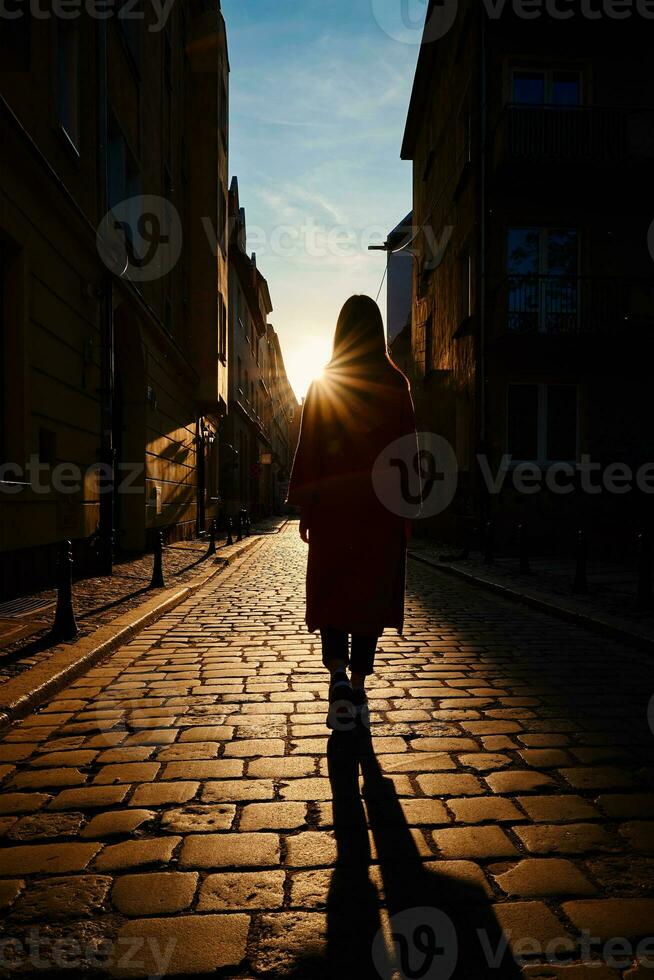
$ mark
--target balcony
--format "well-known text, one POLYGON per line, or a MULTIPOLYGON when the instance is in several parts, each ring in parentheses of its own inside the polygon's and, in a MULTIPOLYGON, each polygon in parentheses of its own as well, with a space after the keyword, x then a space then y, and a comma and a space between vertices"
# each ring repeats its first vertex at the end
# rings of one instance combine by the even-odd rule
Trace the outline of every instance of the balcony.
POLYGON ((654 160, 654 110, 647 108, 605 108, 590 106, 569 107, 509 104, 503 109, 495 131, 494 156, 496 167, 520 163, 575 164, 607 166, 629 162, 651 165, 654 160))
POLYGON ((626 331, 647 330, 654 338, 654 280, 645 280, 609 277, 525 276, 511 275, 502 282, 496 293, 495 322, 495 337, 510 336, 560 338, 624 338, 626 331))

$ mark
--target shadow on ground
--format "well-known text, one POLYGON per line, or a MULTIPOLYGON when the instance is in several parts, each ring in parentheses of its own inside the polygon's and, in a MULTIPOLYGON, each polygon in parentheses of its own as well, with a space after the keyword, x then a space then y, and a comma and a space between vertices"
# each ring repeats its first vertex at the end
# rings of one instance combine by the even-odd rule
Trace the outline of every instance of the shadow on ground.
POLYGON ((307 957, 288 976, 326 980, 355 977, 359 980, 485 980, 519 980, 522 973, 509 953, 486 889, 463 873, 461 863, 429 860, 421 856, 400 804, 393 781, 383 775, 368 733, 331 735, 328 746, 328 769, 333 797, 333 821, 338 853, 327 900, 327 941, 325 958, 307 957), (448 875, 447 864, 456 872, 448 875))

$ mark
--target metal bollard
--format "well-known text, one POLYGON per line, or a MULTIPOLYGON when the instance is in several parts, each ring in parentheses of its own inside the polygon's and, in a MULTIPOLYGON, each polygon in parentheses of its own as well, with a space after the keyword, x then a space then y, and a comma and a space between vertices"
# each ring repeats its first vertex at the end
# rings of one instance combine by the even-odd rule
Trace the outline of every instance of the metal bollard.
POLYGON ((586 594, 588 591, 587 570, 588 552, 588 545, 586 535, 583 530, 579 530, 577 534, 576 545, 576 563, 575 576, 573 584, 573 593, 578 594, 586 594))
POLYGON ((216 534, 217 528, 215 519, 211 521, 210 534, 210 538, 209 545, 207 553, 207 557, 215 555, 216 551, 216 534))
POLYGON ((527 575, 531 574, 531 569, 529 555, 529 541, 528 530, 525 524, 520 524, 518 528, 519 532, 519 563, 520 573, 527 575))
POLYGON ((163 533, 158 530, 155 534, 153 571, 150 588, 161 588, 165 587, 165 582, 163 570, 163 533))
POLYGON ((494 561, 495 528, 492 521, 488 521, 485 526, 484 541, 484 564, 488 565, 492 565, 494 561))
POLYGON ((227 520, 227 533, 226 546, 230 546, 234 544, 233 535, 232 533, 233 529, 233 524, 232 519, 230 516, 227 520))
POLYGON ((637 606, 641 609, 646 609, 651 607, 653 603, 652 584, 653 560, 651 535, 644 533, 638 533, 638 540, 639 549, 638 560, 638 577, 637 606))
POLYGON ((57 602, 54 622, 50 637, 58 642, 72 640, 79 634, 72 602, 72 572, 73 564, 72 545, 71 541, 67 540, 61 543, 57 561, 57 602))
POLYGON ((243 526, 242 511, 237 516, 237 539, 236 537, 237 542, 241 542, 243 538, 243 526))

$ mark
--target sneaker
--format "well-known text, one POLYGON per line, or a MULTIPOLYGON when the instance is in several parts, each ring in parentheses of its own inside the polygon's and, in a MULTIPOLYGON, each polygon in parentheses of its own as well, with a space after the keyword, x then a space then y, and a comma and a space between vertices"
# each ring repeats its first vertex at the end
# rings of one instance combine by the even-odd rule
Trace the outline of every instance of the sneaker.
POLYGON ((352 695, 355 712, 355 718, 357 725, 370 729, 370 716, 369 705, 366 693, 364 689, 357 688, 352 690, 352 695))
POLYGON ((329 709, 326 721, 327 727, 333 731, 340 732, 346 732, 354 730, 356 723, 356 710, 353 701, 353 693, 351 685, 344 671, 339 671, 332 676, 329 692, 329 709))

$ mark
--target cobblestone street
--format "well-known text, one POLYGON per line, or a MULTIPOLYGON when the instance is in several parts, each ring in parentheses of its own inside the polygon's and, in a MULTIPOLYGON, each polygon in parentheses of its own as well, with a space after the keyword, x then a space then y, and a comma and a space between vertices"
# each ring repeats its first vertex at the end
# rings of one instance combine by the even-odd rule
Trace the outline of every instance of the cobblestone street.
POLYGON ((303 626, 306 549, 294 524, 269 537, 209 584, 33 715, 8 730, 1 741, 0 898, 4 913, 0 960, 2 975, 45 971, 124 976, 215 974, 231 978, 434 977, 569 980, 654 977, 654 916, 654 798, 648 705, 654 690, 654 672, 643 655, 445 577, 425 565, 411 562, 405 635, 385 634, 371 686, 372 734, 329 736, 325 726, 327 684, 317 640, 303 626))

